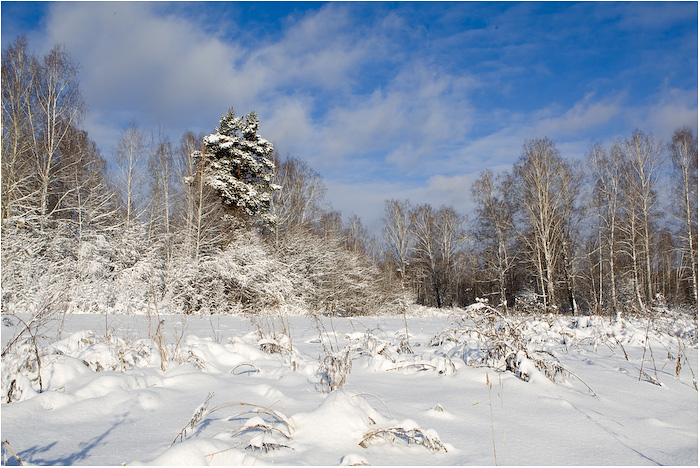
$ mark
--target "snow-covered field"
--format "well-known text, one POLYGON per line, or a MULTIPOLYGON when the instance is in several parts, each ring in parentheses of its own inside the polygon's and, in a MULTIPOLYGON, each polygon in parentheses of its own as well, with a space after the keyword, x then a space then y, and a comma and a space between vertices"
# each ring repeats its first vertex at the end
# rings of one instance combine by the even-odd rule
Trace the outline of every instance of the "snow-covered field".
MULTIPOLYGON (((441 315, 434 311, 408 317, 313 318, 309 317, 161 316, 160 330, 154 316, 72 315, 50 324, 39 341, 42 393, 39 389, 36 353, 31 341, 12 346, 2 360, 2 419, 3 463, 86 465, 151 464, 414 465, 698 465, 697 322, 688 319, 622 320, 558 317, 483 320, 484 309, 478 306, 441 315)), ((21 326, 16 317, 3 317, 2 333, 3 350, 21 326)))

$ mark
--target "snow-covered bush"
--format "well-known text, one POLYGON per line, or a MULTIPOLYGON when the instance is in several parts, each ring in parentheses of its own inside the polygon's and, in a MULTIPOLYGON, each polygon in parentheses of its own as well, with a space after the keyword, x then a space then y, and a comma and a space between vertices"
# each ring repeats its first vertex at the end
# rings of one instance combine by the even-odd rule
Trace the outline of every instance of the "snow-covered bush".
POLYGON ((258 235, 253 231, 242 230, 232 233, 230 242, 220 254, 203 259, 197 267, 191 266, 181 270, 183 274, 178 274, 173 287, 175 306, 186 312, 228 313, 237 311, 244 312, 256 312, 288 306, 293 307, 299 305, 292 281, 288 278, 285 266, 269 254, 258 235))
POLYGON ((291 280, 296 297, 310 310, 344 316, 365 315, 378 311, 387 296, 375 280, 378 276, 376 269, 361 254, 347 250, 339 239, 330 237, 326 239, 308 229, 298 229, 286 235, 275 252, 275 256, 282 264, 287 265, 287 277, 291 280))
MULTIPOLYGON (((543 348, 544 344, 538 333, 533 333, 529 327, 533 319, 507 315, 483 302, 477 302, 466 309, 465 313, 453 326, 438 333, 430 341, 429 346, 442 346, 447 356, 454 358, 459 357, 469 366, 480 367, 484 366, 500 370, 509 371, 522 380, 529 381, 535 372, 540 372, 554 383, 560 377, 568 376, 577 377, 565 369, 557 357, 543 348)), ((557 334, 553 339, 561 340, 562 334, 557 334)))

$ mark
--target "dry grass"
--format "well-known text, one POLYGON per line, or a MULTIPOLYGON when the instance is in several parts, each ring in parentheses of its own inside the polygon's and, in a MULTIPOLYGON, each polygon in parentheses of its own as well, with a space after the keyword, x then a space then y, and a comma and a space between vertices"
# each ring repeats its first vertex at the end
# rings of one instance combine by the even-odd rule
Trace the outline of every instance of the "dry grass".
POLYGON ((317 315, 312 315, 314 322, 319 334, 319 340, 323 349, 323 355, 319 357, 319 369, 321 388, 323 392, 331 392, 344 387, 352 368, 352 359, 357 347, 350 343, 341 348, 337 340, 337 335, 333 332, 334 339, 331 339, 330 335, 320 319, 317 315))
POLYGON ((170 446, 174 445, 178 440, 178 438, 181 443, 187 436, 188 427, 192 431, 204 418, 206 413, 208 416, 207 410, 208 404, 215 394, 209 393, 205 400, 202 404, 198 406, 190 420, 183 428, 174 439, 171 443, 170 446))
MULTIPOLYGON (((293 420, 268 406, 242 402, 231 402, 222 404, 208 410, 209 403, 214 396, 211 392, 202 404, 197 407, 192 417, 174 439, 171 446, 186 439, 199 424, 209 418, 213 413, 232 408, 239 408, 238 412, 232 416, 223 418, 227 421, 244 421, 230 432, 232 438, 239 438, 245 436, 244 440, 224 451, 244 446, 244 449, 264 453, 274 450, 291 447, 278 441, 281 436, 285 440, 291 440, 295 427, 293 420)), ((221 451, 208 455, 214 456, 221 451)))
POLYGON ((692 367, 689 362, 687 356, 685 352, 685 347, 682 343, 680 337, 677 336, 678 344, 679 348, 676 366, 676 376, 680 378, 680 374, 682 366, 682 362, 685 362, 691 372, 692 382, 695 389, 697 392, 698 388, 696 377, 692 367), (680 358, 683 357, 683 360, 680 358))
POLYGON ((258 340, 257 344, 260 349, 267 354, 274 355, 280 355, 290 367, 293 370, 297 370, 300 365, 301 358, 294 348, 291 330, 288 319, 280 310, 277 316, 259 316, 249 315, 248 318, 255 329, 258 340))
POLYGON ((570 376, 584 384, 591 394, 595 395, 594 391, 577 376, 565 368, 556 356, 550 352, 535 348, 536 344, 524 328, 531 317, 521 319, 515 316, 506 316, 501 311, 485 304, 478 309, 472 310, 459 319, 453 326, 438 333, 430 341, 429 346, 440 346, 451 341, 462 348, 462 358, 467 365, 474 367, 487 367, 499 370, 509 371, 522 380, 529 381, 531 377, 527 370, 526 361, 530 363, 550 380, 556 383, 558 379, 570 376), (474 339, 480 344, 475 354, 474 339))
MULTIPOLYGON (((13 458, 17 461, 20 466, 21 466, 25 465, 23 463, 14 450, 8 440, 4 439, 2 443, 6 450, 9 451, 13 458)), ((7 465, 6 461, 4 459, 2 464, 7 465)))
POLYGON ((338 350, 333 350, 329 348, 325 349, 325 355, 319 358, 319 371, 321 378, 322 391, 332 392, 345 386, 347 379, 352 367, 352 357, 350 348, 346 346, 342 349, 338 350))
POLYGON ((393 444, 398 442, 407 445, 420 445, 425 447, 432 452, 447 451, 446 447, 442 443, 437 435, 432 431, 425 432, 418 428, 406 429, 402 427, 394 427, 390 428, 379 428, 371 430, 364 434, 363 438, 359 445, 366 448, 378 441, 387 441, 393 444))

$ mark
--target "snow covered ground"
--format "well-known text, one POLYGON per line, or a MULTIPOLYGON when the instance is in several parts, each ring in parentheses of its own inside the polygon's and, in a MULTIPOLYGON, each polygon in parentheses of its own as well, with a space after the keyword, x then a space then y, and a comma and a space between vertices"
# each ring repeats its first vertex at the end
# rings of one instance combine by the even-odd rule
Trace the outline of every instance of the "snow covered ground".
MULTIPOLYGON (((50 324, 39 341, 42 393, 39 389, 36 355, 32 342, 19 340, 2 359, 2 419, 3 463, 18 464, 10 448, 24 464, 109 465, 132 464, 179 465, 275 464, 290 465, 655 465, 698 465, 697 323, 685 318, 621 320, 561 317, 480 320, 486 310, 478 306, 445 314, 429 311, 408 317, 313 318, 309 317, 161 316, 160 330, 154 316, 72 315, 50 324)), ((3 317, 3 350, 21 327, 17 317, 3 317)))

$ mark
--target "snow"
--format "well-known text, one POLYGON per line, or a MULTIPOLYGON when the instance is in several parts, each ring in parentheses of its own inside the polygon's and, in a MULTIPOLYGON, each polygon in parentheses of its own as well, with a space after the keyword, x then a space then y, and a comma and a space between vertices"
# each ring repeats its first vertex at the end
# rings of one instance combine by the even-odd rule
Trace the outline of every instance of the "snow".
MULTIPOLYGON (((33 347, 23 342, 11 347, 3 360, 2 393, 8 395, 11 380, 15 380, 14 401, 2 404, 2 435, 23 463, 86 465, 346 465, 580 465, 698 465, 697 324, 685 317, 619 320, 594 317, 557 317, 519 318, 519 330, 529 345, 514 353, 515 372, 506 371, 505 358, 488 354, 487 341, 473 333, 484 305, 449 312, 425 309, 414 311, 407 317, 370 317, 340 318, 300 316, 216 316, 162 316, 163 347, 157 346, 149 316, 68 314, 60 332, 56 323, 44 330, 40 344, 42 393, 39 389, 33 347), (321 370, 346 373, 343 387, 330 392, 321 370), (566 369, 552 381, 537 364, 538 355, 566 369), (516 372, 530 376, 528 382, 517 377, 516 372), (676 375, 679 354, 682 368, 676 375)), ((9 315, 1 326, 4 350, 21 325, 9 315)), ((18 462, 3 445, 3 462, 12 465, 18 462)))

